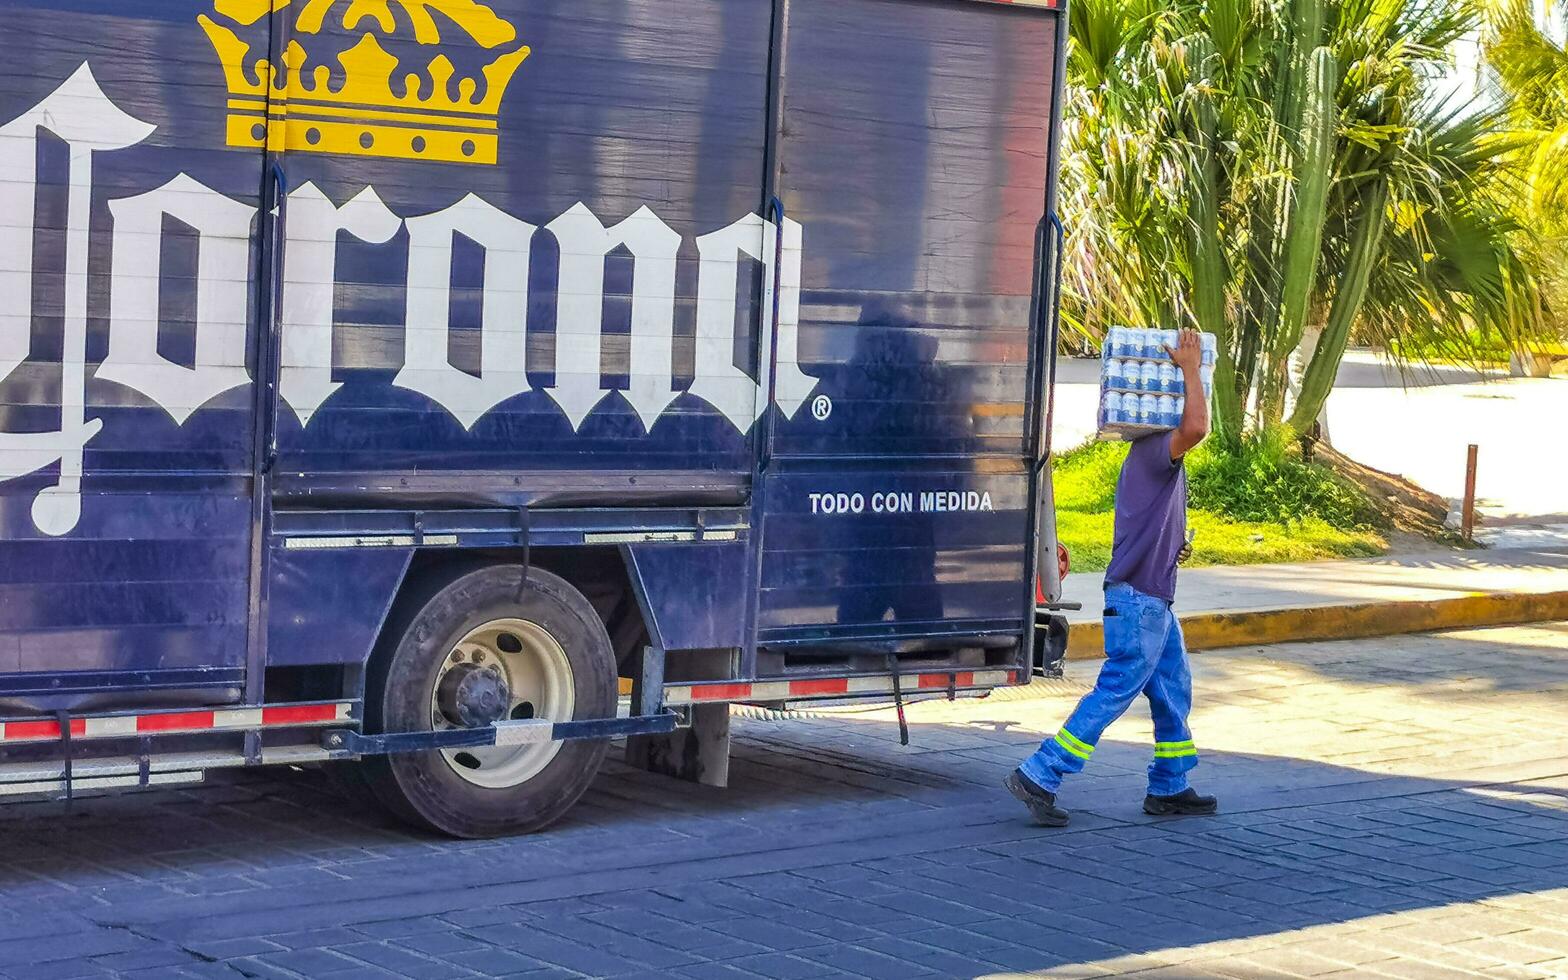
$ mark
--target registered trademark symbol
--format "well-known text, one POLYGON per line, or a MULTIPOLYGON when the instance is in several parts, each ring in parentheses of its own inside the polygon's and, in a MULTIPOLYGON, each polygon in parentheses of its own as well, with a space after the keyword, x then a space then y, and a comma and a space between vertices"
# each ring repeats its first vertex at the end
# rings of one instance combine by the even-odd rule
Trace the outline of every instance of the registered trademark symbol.
POLYGON ((832 413, 833 407, 831 399, 825 395, 819 395, 813 400, 812 407, 812 413, 815 419, 819 421, 824 421, 828 419, 832 413))

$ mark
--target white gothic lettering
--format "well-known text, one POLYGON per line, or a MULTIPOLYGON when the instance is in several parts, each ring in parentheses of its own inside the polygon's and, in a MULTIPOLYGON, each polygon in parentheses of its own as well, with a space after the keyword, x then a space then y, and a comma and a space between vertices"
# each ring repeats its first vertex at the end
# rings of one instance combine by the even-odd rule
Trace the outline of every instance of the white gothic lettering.
MULTIPOLYGON (((440 212, 402 217, 390 211, 371 186, 340 204, 308 182, 289 194, 282 314, 281 397, 305 427, 341 385, 333 379, 332 338, 339 235, 384 245, 406 227, 409 241, 403 366, 392 383, 430 398, 469 429, 501 402, 531 390, 524 368, 527 345, 527 282, 536 227, 471 194, 440 212), (452 366, 449 354, 449 287, 455 235, 477 242, 486 255, 481 307, 481 362, 478 378, 452 366)), ((89 219, 95 155, 137 146, 156 130, 116 107, 85 64, 39 105, 0 126, 0 381, 12 375, 30 355, 34 276, 63 273, 66 286, 59 429, 52 432, 0 433, 0 484, 59 464, 60 478, 35 498, 31 515, 40 532, 67 535, 80 521, 84 447, 101 431, 102 421, 86 417, 89 219), (70 148, 64 269, 38 269, 33 252, 39 132, 48 132, 70 148)), ((94 376, 135 390, 182 425, 213 397, 251 382, 245 356, 250 250, 257 211, 180 173, 153 191, 109 201, 112 235, 108 354, 94 376), (196 339, 193 367, 178 364, 158 353, 160 254, 166 217, 194 230, 197 250, 196 339)), ((678 395, 673 380, 676 261, 682 238, 646 206, 608 227, 581 202, 543 227, 560 243, 556 383, 546 390, 575 429, 614 393, 601 387, 600 370, 605 258, 623 245, 633 256, 629 386, 619 392, 649 430, 678 395)), ((791 418, 818 384, 798 368, 797 349, 803 228, 787 218, 781 227, 752 215, 700 238, 695 379, 690 389, 744 433, 768 408, 761 387, 735 365, 736 285, 741 254, 761 262, 765 271, 761 375, 767 379, 777 351, 775 404, 791 418)))

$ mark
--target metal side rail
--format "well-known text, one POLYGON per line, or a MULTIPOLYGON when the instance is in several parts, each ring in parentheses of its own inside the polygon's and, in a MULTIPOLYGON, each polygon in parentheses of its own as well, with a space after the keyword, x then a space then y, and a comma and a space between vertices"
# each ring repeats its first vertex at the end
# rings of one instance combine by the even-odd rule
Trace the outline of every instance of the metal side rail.
MULTIPOLYGON (((781 679, 750 681, 683 682, 668 684, 664 689, 663 703, 667 706, 681 706, 716 702, 769 703, 814 700, 860 699, 877 696, 892 696, 895 692, 894 678, 890 670, 882 673, 839 677, 781 679)), ((993 688, 1028 683, 1028 673, 1015 667, 998 666, 954 669, 918 669, 898 673, 899 692, 906 702, 915 700, 915 695, 953 697, 985 693, 993 688)))
MULTIPOLYGON (((318 761, 334 758, 333 754, 315 745, 261 748, 260 735, 283 730, 321 728, 355 722, 357 702, 334 701, 75 715, 62 711, 50 717, 0 719, 0 760, 13 747, 55 746, 55 759, 0 762, 0 797, 63 796, 68 802, 78 794, 202 782, 204 769, 318 761), (243 749, 162 752, 159 745, 166 737, 220 735, 245 735, 243 749), (78 758, 78 745, 93 741, 136 743, 136 754, 78 758)), ((110 752, 126 751, 111 747, 110 752)))
POLYGON ((0 745, 109 739, 206 733, 317 727, 339 724, 354 719, 356 704, 353 700, 192 709, 186 708, 109 714, 0 719, 0 745))
MULTIPOLYGON (((73 795, 97 792, 191 784, 203 782, 205 770, 243 767, 253 764, 242 751, 222 751, 172 753, 71 760, 58 759, 34 762, 0 764, 0 797, 61 797, 69 790, 73 795)), ((289 746, 263 750, 261 764, 301 764, 329 760, 333 754, 313 746, 289 746)))
POLYGON ((368 735, 352 730, 330 730, 323 734, 323 747, 335 757, 377 755, 445 749, 512 746, 559 741, 665 734, 675 730, 680 719, 674 712, 646 716, 565 722, 554 722, 543 719, 498 722, 486 727, 417 732, 368 735))

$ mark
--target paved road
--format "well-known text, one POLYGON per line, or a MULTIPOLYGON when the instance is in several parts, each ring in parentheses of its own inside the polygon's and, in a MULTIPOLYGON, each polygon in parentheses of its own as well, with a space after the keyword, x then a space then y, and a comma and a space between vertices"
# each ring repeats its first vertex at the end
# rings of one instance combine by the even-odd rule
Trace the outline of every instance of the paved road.
POLYGON ((1335 446, 1348 455, 1380 469, 1401 474, 1436 493, 1457 501, 1463 497, 1467 445, 1478 444, 1478 508, 1496 522, 1557 523, 1568 521, 1568 453, 1558 451, 1548 433, 1553 420, 1568 416, 1568 378, 1509 378, 1493 375, 1478 377, 1460 369, 1424 370, 1406 379, 1364 354, 1349 354, 1328 404, 1328 417, 1335 446))
POLYGON ((1222 817, 1155 824, 1139 813, 1148 721, 1133 716, 1114 729, 1064 802, 1078 812, 1065 832, 1034 829, 996 785, 1000 774, 1060 721, 1093 669, 1076 663, 1067 682, 981 701, 913 706, 914 745, 901 749, 889 712, 860 710, 786 720, 741 720, 733 789, 704 791, 618 767, 602 776, 573 818, 546 836, 462 844, 412 835, 334 796, 315 772, 253 773, 202 788, 127 798, 7 809, 0 819, 0 975, 29 980, 78 976, 313 977, 959 977, 1021 975, 1178 977, 1568 975, 1568 623, 1390 640, 1232 651, 1196 657, 1203 784, 1223 795, 1222 817))

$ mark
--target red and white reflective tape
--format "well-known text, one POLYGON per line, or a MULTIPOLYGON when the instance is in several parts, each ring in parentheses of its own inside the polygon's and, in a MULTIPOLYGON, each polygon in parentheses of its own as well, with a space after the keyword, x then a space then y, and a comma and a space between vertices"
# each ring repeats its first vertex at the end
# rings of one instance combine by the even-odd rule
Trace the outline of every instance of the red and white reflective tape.
MULTIPOLYGON (((288 704, 265 706, 74 717, 68 720, 72 739, 95 739, 270 728, 304 727, 347 722, 351 719, 352 702, 331 702, 310 704, 288 704)), ((62 735, 56 718, 12 720, 0 722, 0 743, 59 741, 62 735)))
POLYGON ((1061 0, 984 0, 988 2, 1005 4, 1016 6, 1057 9, 1061 7, 1061 0))
MULTIPOLYGON (((787 680, 756 682, 712 683, 665 686, 664 703, 669 706, 722 702, 774 702, 826 697, 892 694, 894 687, 891 675, 859 677, 787 680)), ((899 675, 900 690, 906 695, 954 690, 988 689, 1019 682, 1019 671, 991 669, 980 670, 899 675)))

